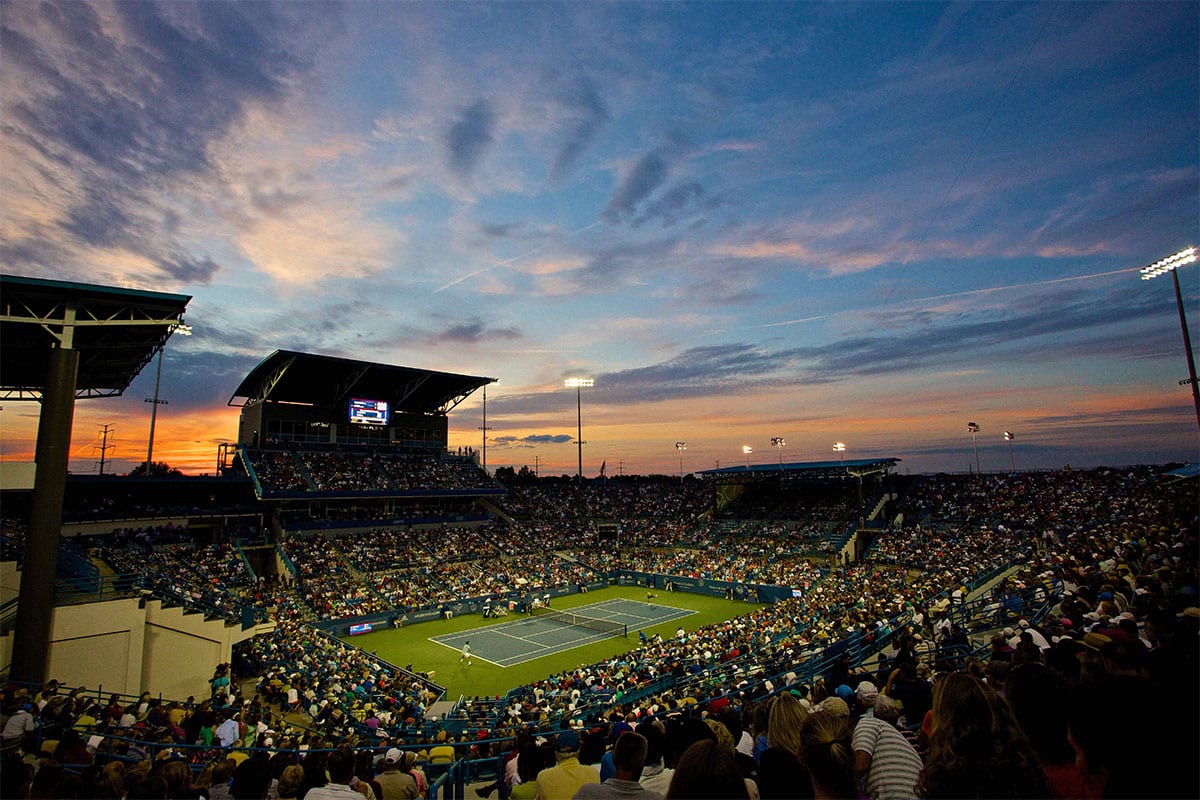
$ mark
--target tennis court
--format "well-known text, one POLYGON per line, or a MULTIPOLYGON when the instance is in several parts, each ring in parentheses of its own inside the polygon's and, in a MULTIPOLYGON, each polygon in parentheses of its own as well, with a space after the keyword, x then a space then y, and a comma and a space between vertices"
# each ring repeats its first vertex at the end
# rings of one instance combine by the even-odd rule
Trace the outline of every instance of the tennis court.
POLYGON ((574 623, 552 616, 540 615, 526 616, 507 622, 489 625, 429 638, 434 642, 455 650, 461 650, 465 642, 470 641, 472 657, 502 667, 512 666, 616 636, 621 637, 620 626, 627 627, 630 638, 635 638, 638 630, 682 618, 697 613, 693 610, 618 598, 572 608, 564 612, 567 616, 575 615, 580 618, 574 623), (613 630, 598 630, 587 625, 610 628, 613 630))

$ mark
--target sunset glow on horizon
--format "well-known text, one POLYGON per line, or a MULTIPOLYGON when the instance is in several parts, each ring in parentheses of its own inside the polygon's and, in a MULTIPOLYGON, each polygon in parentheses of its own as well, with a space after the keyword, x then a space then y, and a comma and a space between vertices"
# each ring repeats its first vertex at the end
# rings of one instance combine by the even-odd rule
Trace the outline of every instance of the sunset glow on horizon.
MULTIPOLYGON (((0 272, 190 295, 187 336, 165 347, 153 457, 188 474, 214 473, 220 444, 237 440, 239 408, 227 405, 240 380, 276 349, 497 378, 487 389, 488 468, 536 466, 541 476, 576 473, 576 376, 595 378, 580 396, 583 474, 685 474, 725 466, 896 457, 902 472, 967 471, 975 466, 967 420, 977 422, 981 469, 1034 469, 1196 461, 1200 445, 1172 280, 1141 281, 1138 270, 1200 241, 1200 17, 1195 3, 327 3, 5 3, 1 67, 0 272)), ((123 474, 146 460, 154 364, 119 397, 77 402, 70 471, 97 473, 103 428, 110 426, 105 473, 123 474)), ((6 399, 0 405, 0 462, 32 461, 40 404, 6 399)), ((449 448, 482 448, 483 399, 477 391, 449 413, 449 448)), ((1193 342, 1200 339, 1200 264, 1177 271, 1193 342)))

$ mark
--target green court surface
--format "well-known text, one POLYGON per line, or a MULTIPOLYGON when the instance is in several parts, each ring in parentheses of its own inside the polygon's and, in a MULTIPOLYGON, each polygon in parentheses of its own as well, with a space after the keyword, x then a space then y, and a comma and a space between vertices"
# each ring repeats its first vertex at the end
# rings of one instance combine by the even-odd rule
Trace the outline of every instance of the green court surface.
POLYGON ((635 637, 639 631, 696 614, 691 610, 657 603, 611 598, 571 608, 572 613, 551 609, 529 615, 521 615, 506 622, 430 637, 432 641, 460 652, 461 663, 463 646, 470 641, 472 662, 476 659, 503 667, 510 667, 616 636, 626 637, 631 630, 635 637))
MULTIPOLYGON (((638 647, 637 630, 643 629, 649 637, 656 633, 668 638, 681 626, 688 630, 750 613, 757 605, 723 599, 721 597, 657 590, 649 604, 662 607, 664 621, 647 624, 644 628, 629 623, 629 638, 605 636, 569 649, 562 649, 505 668, 483 660, 482 641, 477 631, 514 622, 513 616, 486 619, 480 615, 457 616, 449 620, 442 619, 345 638, 348 642, 401 667, 410 665, 418 672, 433 672, 434 680, 447 688, 447 699, 457 699, 460 696, 504 695, 510 689, 585 664, 595 663, 638 647), (470 666, 460 661, 461 638, 470 638, 475 657, 470 666), (458 648, 431 640, 470 631, 469 636, 460 637, 458 648), (680 620, 679 611, 691 612, 680 620)), ((615 600, 635 601, 637 606, 646 606, 646 588, 637 586, 615 586, 553 599, 553 607, 563 612, 580 606, 606 605, 615 600)), ((571 626, 571 638, 596 633, 571 626)), ((654 611, 643 609, 637 613, 652 614, 654 611)), ((622 604, 628 610, 635 607, 622 604)))

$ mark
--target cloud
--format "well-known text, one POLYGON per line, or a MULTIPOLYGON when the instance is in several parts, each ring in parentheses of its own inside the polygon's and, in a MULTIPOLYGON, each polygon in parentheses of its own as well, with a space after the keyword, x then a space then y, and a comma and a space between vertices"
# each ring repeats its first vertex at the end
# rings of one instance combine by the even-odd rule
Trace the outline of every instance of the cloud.
POLYGON ((465 175, 471 173, 486 149, 494 140, 495 113, 488 101, 480 99, 462 111, 461 115, 451 125, 446 134, 445 143, 451 167, 459 173, 465 175))
POLYGON ((210 258, 206 257, 197 259, 184 254, 178 254, 168 260, 159 262, 161 270, 179 283, 190 285, 208 285, 222 268, 210 258))
POLYGON ((601 213, 601 219, 610 224, 615 224, 635 216, 637 206, 648 197, 666 181, 668 174, 668 165, 662 154, 658 152, 651 152, 640 157, 627 172, 605 208, 601 213))
POLYGON ((581 78, 563 91, 559 99, 568 124, 564 139, 551 164, 550 173, 551 183, 558 183, 610 118, 609 109, 592 81, 586 78, 581 78))
POLYGON ((515 326, 499 327, 490 327, 480 318, 476 317, 471 319, 456 322, 439 331, 430 334, 427 339, 430 344, 460 344, 467 343, 472 344, 490 340, 513 340, 522 338, 521 330, 515 326))
POLYGON ((513 436, 500 436, 490 440, 498 444, 510 444, 514 445, 525 444, 560 444, 572 442, 574 438, 571 434, 559 434, 555 435, 547 434, 534 434, 521 437, 513 436))
POLYGON ((662 228, 672 227, 695 211, 707 211, 717 209, 721 204, 719 200, 707 197, 704 188, 697 182, 692 181, 678 184, 666 191, 656 199, 646 205, 644 209, 633 221, 633 227, 637 228, 652 221, 658 221, 662 228))
MULTIPOLYGON (((691 347, 662 362, 596 375, 596 385, 587 392, 604 405, 617 406, 753 393, 786 387, 839 383, 857 377, 906 374, 932 368, 947 373, 976 363, 986 355, 999 355, 1003 363, 1033 364, 1078 353, 1082 356, 1108 344, 1118 358, 1136 358, 1140 344, 1108 326, 1137 323, 1161 314, 1160 304, 1123 293, 1108 298, 1080 297, 1071 303, 1065 295, 1051 302, 973 312, 927 313, 902 327, 896 319, 887 320, 888 335, 861 333, 818 345, 777 347, 745 342, 691 347), (1071 335, 1085 339, 1067 349, 1061 343, 1071 335), (1123 339, 1130 342, 1126 352, 1119 348, 1123 339), (1045 344, 1049 339, 1060 343, 1050 348, 1045 344), (1055 313, 1045 313, 1048 305, 1055 307, 1055 313)), ((498 410, 536 413, 562 405, 557 390, 503 396, 495 401, 498 410)))
MULTIPOLYGON (((279 103, 308 61, 278 35, 287 25, 278 7, 217 3, 160 5, 138 2, 106 5, 79 3, 5 5, 2 39, 0 155, 5 164, 21 164, 18 174, 0 179, 4 195, 28 197, 6 220, 5 258, 50 274, 97 279, 88 262, 93 248, 132 253, 161 270, 166 280, 211 279, 215 268, 177 239, 166 197, 181 186, 211 173, 210 145, 237 124, 249 106, 279 103)), ((322 25, 333 26, 335 17, 325 13, 322 25)))

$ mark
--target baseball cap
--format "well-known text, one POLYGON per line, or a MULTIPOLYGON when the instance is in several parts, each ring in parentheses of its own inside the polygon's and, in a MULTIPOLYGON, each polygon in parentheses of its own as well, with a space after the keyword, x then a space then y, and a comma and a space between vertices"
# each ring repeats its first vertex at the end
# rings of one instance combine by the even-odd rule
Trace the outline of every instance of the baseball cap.
POLYGON ((556 738, 556 749, 560 751, 569 751, 578 750, 581 744, 579 735, 575 731, 569 730, 558 734, 556 738))
POLYGON ((858 700, 866 706, 872 706, 879 694, 877 686, 873 682, 864 680, 860 682, 855 691, 858 700))
POLYGON ((397 764, 403 759, 403 752, 397 748, 390 748, 385 755, 385 763, 392 764, 397 764))

